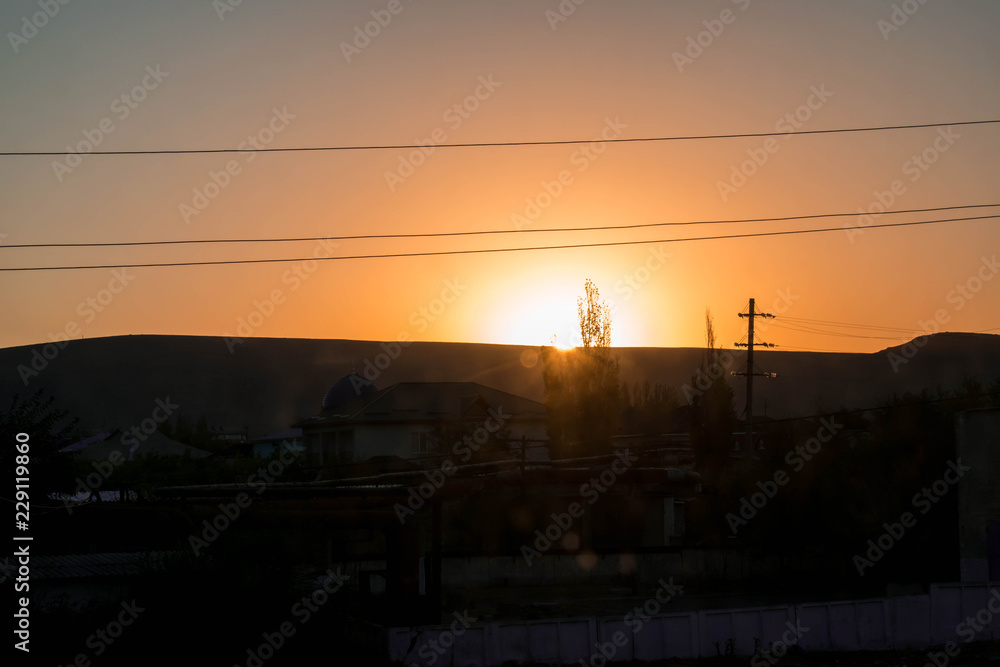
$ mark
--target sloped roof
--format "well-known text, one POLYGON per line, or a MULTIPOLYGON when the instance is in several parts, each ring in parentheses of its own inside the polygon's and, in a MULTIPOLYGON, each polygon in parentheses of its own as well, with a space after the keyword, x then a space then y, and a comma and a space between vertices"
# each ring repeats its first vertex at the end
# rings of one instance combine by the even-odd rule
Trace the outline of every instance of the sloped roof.
POLYGON ((357 398, 319 416, 303 420, 299 424, 309 424, 333 422, 382 421, 425 421, 454 420, 481 416, 485 419, 489 414, 488 410, 501 410, 517 419, 542 419, 547 413, 543 404, 520 396, 472 382, 404 382, 390 386, 371 395, 357 398))
POLYGON ((104 577, 117 577, 141 574, 149 568, 164 560, 168 552, 128 552, 118 553, 73 554, 54 556, 32 556, 32 578, 41 579, 58 579, 104 577))
POLYGON ((96 434, 60 449, 59 451, 65 453, 72 453, 82 451, 84 450, 92 444, 102 442, 108 439, 115 432, 104 431, 96 434))
POLYGON ((271 443, 299 439, 303 436, 302 428, 292 428, 281 431, 266 434, 256 438, 253 438, 251 442, 255 444, 260 443, 271 443))
POLYGON ((134 442, 134 445, 122 443, 124 433, 120 430, 116 430, 100 440, 92 438, 79 442, 62 449, 61 451, 75 453, 83 460, 96 461, 107 461, 114 451, 118 451, 124 460, 131 460, 148 455, 181 457, 187 455, 196 459, 211 456, 210 452, 175 441, 156 431, 150 434, 142 434, 143 440, 131 435, 124 439, 128 442, 134 442))

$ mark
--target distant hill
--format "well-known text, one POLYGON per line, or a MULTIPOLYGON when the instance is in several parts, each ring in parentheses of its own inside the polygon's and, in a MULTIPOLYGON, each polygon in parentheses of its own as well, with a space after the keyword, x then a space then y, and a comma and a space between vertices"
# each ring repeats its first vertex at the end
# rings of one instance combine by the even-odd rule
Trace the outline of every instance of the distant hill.
MULTIPOLYGON (((58 348, 39 345, 0 349, 0 405, 7 406, 14 393, 29 394, 41 387, 56 395, 58 403, 80 417, 83 429, 126 428, 151 416, 158 400, 169 398, 189 420, 205 415, 210 425, 249 429, 251 437, 286 428, 299 418, 317 414, 328 386, 355 369, 383 387, 402 381, 473 381, 537 400, 545 399, 537 348, 469 343, 414 343, 398 351, 398 356, 381 371, 374 365, 391 359, 380 343, 364 341, 254 338, 235 346, 232 353, 221 337, 134 335, 72 341, 25 385, 17 368, 41 367, 42 353, 52 354, 58 348)), ((1000 376, 1000 335, 944 333, 922 339, 923 345, 900 346, 870 354, 758 351, 754 358, 759 369, 779 374, 777 378, 755 379, 755 413, 775 417, 797 416, 840 407, 865 407, 879 404, 892 394, 937 387, 952 388, 973 375, 987 384, 1000 376)), ((623 380, 631 383, 646 380, 680 387, 690 382, 704 351, 696 348, 619 348, 623 380)), ((739 410, 743 410, 743 378, 731 378, 739 410)), ((742 366, 746 353, 732 350, 733 363, 725 369, 726 375, 742 366)))

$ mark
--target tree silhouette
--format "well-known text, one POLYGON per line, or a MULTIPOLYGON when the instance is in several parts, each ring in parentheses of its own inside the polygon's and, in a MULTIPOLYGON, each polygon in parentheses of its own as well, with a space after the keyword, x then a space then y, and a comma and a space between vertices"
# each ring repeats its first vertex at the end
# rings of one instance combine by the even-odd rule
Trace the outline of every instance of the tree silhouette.
POLYGON ((33 497, 41 499, 58 492, 71 492, 73 488, 74 470, 72 456, 57 451, 78 438, 76 418, 70 419, 69 412, 54 406, 55 399, 51 396, 45 397, 41 389, 26 399, 14 394, 7 410, 0 412, 0 436, 4 445, 0 450, 0 468, 13 473, 15 452, 14 444, 18 433, 26 433, 29 438, 30 474, 33 497))
POLYGON ((647 379, 641 383, 637 382, 631 388, 624 382, 621 388, 621 423, 625 433, 633 434, 646 433, 644 434, 664 433, 675 424, 680 405, 677 392, 674 388, 661 383, 650 384, 647 379))
POLYGON ((597 287, 588 279, 585 283, 585 297, 578 299, 578 312, 582 346, 564 352, 551 347, 542 347, 543 375, 549 419, 549 434, 554 457, 593 455, 610 451, 611 437, 617 429, 619 412, 619 360, 611 349, 611 327, 610 308, 601 302, 597 287))
POLYGON ((732 356, 722 354, 716 347, 716 339, 711 312, 706 307, 706 343, 705 354, 697 375, 691 380, 696 386, 703 387, 707 378, 708 386, 692 398, 692 442, 700 465, 712 471, 723 465, 728 457, 736 422, 734 392, 727 380, 728 373, 726 361, 732 356))

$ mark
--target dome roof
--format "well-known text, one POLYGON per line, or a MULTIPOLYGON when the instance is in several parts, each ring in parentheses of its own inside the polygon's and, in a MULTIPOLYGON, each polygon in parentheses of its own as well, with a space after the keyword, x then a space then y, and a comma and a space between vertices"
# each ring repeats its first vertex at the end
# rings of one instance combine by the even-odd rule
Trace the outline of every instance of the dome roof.
POLYGON ((352 373, 336 381, 325 394, 322 404, 322 410, 327 411, 362 397, 376 393, 378 389, 373 383, 357 373, 352 373))

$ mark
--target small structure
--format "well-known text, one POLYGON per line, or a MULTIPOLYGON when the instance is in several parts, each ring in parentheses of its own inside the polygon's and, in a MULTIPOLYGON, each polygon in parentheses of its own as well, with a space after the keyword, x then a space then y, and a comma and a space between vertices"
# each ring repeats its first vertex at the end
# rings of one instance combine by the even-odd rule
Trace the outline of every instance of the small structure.
POLYGON ((249 443, 248 454, 257 458, 265 458, 284 451, 300 453, 304 450, 303 433, 302 428, 291 428, 283 431, 271 433, 252 439, 249 443))
POLYGON ((402 382, 381 390, 362 376, 355 373, 338 380, 325 394, 320 415, 302 420, 293 426, 301 428, 305 452, 310 461, 320 465, 361 462, 380 456, 394 456, 404 459, 453 454, 467 462, 466 450, 486 452, 500 438, 507 443, 508 452, 524 450, 525 460, 547 460, 546 407, 538 402, 473 382, 402 382))

